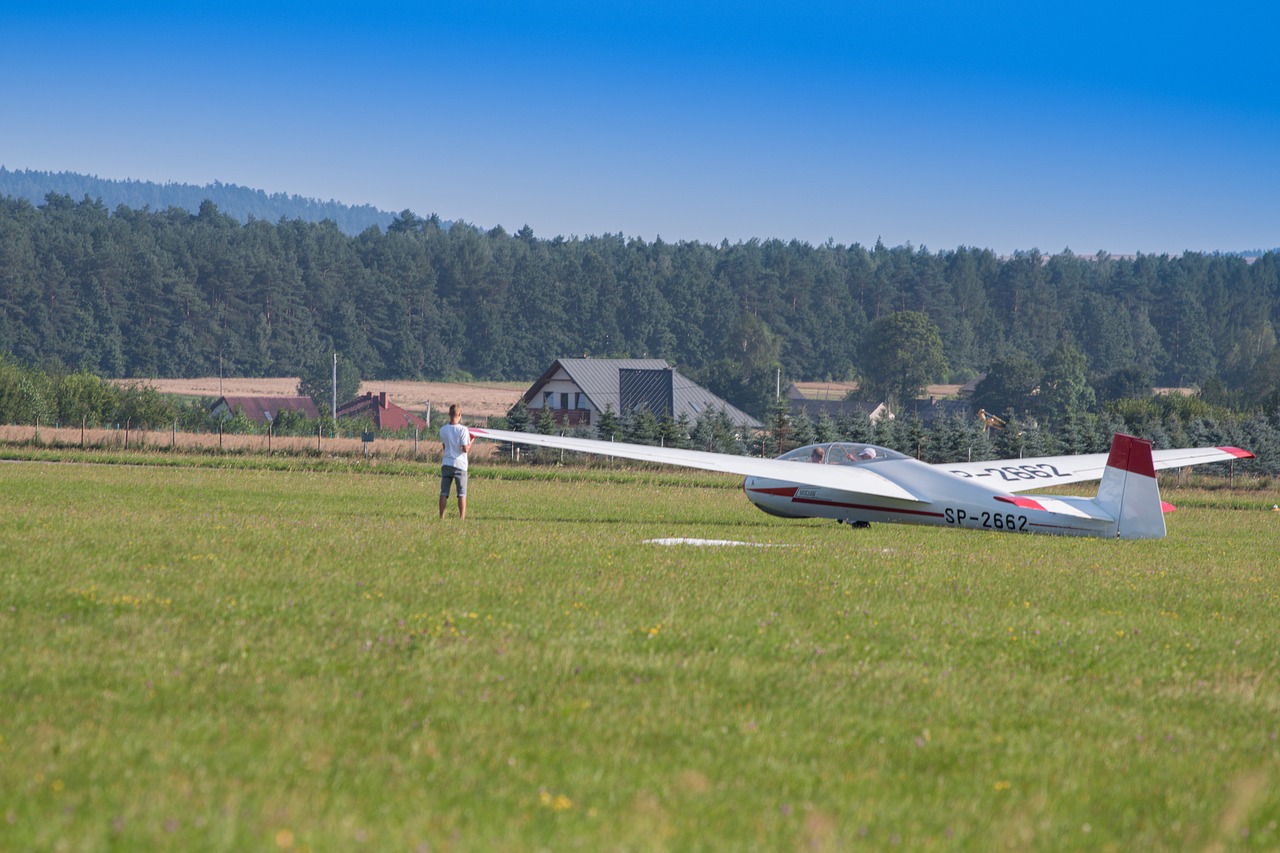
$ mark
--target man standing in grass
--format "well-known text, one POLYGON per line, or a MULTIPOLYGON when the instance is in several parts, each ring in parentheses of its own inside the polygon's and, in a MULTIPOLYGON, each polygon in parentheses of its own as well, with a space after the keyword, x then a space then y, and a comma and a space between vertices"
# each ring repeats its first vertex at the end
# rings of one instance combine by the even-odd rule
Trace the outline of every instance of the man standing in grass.
POLYGON ((443 450, 441 488, 439 503, 440 519, 444 518, 452 483, 457 483, 457 496, 460 518, 465 520, 466 512, 466 497, 468 474, 468 453, 473 443, 473 439, 466 427, 461 424, 461 413, 458 404, 451 404, 449 411, 449 423, 441 427, 440 434, 443 450))

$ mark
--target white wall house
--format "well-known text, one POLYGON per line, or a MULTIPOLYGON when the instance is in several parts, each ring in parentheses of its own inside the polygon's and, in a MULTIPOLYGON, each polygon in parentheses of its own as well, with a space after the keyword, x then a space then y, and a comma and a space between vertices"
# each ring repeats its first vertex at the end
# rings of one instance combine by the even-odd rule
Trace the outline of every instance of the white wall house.
POLYGON ((556 360, 523 395, 522 400, 534 418, 546 407, 559 423, 571 426, 594 426, 608 406, 618 415, 647 406, 658 417, 668 411, 674 419, 686 415, 692 423, 707 413, 723 409, 735 425, 748 429, 761 429, 760 422, 677 372, 663 359, 606 359, 572 358, 556 360))

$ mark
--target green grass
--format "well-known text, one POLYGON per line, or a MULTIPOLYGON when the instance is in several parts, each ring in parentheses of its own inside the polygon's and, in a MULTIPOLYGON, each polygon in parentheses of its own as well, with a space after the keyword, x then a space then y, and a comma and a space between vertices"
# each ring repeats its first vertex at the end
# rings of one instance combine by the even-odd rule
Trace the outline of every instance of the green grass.
POLYGON ((0 470, 0 849, 850 849, 1173 849, 1280 845, 1280 558, 1277 492, 1188 491, 1162 542, 1107 542, 884 526, 856 532, 830 523, 776 521, 751 507, 726 477, 664 473, 479 471, 472 475, 471 519, 436 521, 434 469, 253 470, 15 462, 0 470), (642 544, 653 537, 732 539, 787 547, 703 548, 642 544))

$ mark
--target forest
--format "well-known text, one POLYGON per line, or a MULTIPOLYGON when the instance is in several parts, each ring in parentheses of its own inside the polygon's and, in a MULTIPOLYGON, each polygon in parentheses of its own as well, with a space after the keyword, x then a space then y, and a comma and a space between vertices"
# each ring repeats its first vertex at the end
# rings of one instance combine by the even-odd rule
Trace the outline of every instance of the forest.
POLYGON ((0 196, 0 352, 21 364, 114 377, 314 375, 338 352, 363 378, 532 380, 557 356, 662 357, 737 403, 748 388, 770 397, 776 379, 847 379, 864 374, 867 332, 883 317, 906 311, 928 315, 942 344, 932 380, 963 382, 998 364, 1040 367, 1069 351, 1095 387, 1197 386, 1238 408, 1273 409, 1280 400, 1280 358, 1275 329, 1280 320, 1280 257, 1272 251, 1253 259, 1224 255, 1138 256, 1132 259, 1027 251, 1005 258, 978 247, 947 250, 755 240, 730 244, 650 241, 618 235, 541 239, 526 227, 513 234, 402 212, 384 229, 375 225, 349 237, 331 221, 238 221, 207 200, 197 210, 108 207, 96 199, 49 194, 41 204, 0 196))
POLYGON ((52 172, 26 169, 10 170, 0 164, 0 194, 26 199, 39 205, 50 192, 77 198, 87 197, 100 200, 111 209, 121 205, 136 209, 149 208, 159 210, 176 207, 195 213, 203 201, 211 200, 224 212, 243 223, 256 219, 274 222, 283 218, 317 222, 330 218, 345 234, 354 235, 372 225, 387 227, 395 216, 369 205, 347 205, 333 200, 325 201, 282 193, 267 193, 262 190, 218 182, 199 186, 181 183, 161 183, 139 180, 117 180, 71 172, 52 172))

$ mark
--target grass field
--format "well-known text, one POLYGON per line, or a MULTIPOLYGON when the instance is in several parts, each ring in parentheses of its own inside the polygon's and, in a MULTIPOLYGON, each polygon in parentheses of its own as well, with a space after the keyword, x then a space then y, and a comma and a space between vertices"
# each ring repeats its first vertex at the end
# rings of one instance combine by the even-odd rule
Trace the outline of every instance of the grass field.
POLYGON ((1110 542, 884 526, 856 532, 830 523, 777 521, 750 507, 731 478, 576 471, 519 479, 519 471, 473 472, 469 520, 437 522, 435 469, 417 475, 4 462, 0 476, 0 849, 374 850, 575 849, 1215 849, 1280 847, 1280 513, 1269 512, 1277 492, 1166 492, 1178 505, 1165 541, 1110 542), (706 548, 643 544, 653 537, 703 537, 775 546, 706 548))

